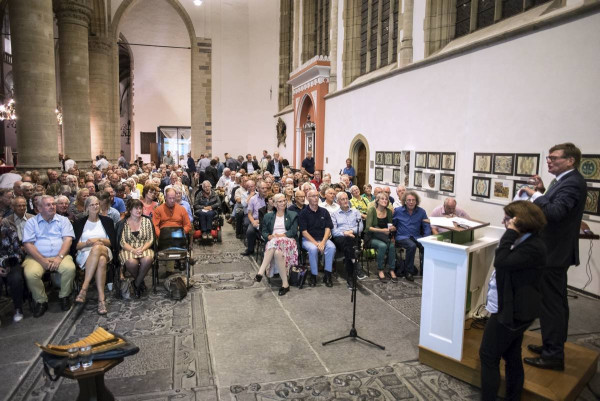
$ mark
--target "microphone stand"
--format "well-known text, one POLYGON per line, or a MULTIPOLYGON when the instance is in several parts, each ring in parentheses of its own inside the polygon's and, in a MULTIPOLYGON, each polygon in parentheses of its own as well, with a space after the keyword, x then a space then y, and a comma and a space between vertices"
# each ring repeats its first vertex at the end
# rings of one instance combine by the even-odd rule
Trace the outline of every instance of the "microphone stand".
MULTIPOLYGON (((358 339, 381 349, 381 350, 385 350, 385 347, 378 344, 362 337, 358 333, 355 326, 356 320, 356 303, 357 281, 357 270, 355 265, 353 270, 351 302, 353 305, 353 310, 352 325, 349 334, 335 339, 324 342, 321 344, 324 346, 347 338, 358 339)), ((360 226, 361 219, 357 219, 357 238, 359 238, 358 234, 360 226)), ((360 251, 359 239, 357 239, 357 247, 356 251, 360 251)), ((357 253, 355 252, 355 258, 357 253)))

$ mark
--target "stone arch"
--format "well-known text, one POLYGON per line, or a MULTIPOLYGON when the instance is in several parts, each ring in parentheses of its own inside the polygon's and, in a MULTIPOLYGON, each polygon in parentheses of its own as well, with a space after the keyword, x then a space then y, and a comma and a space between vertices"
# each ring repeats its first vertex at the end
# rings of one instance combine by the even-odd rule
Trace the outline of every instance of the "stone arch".
MULTIPOLYGON (((369 144, 365 136, 361 134, 356 134, 350 143, 348 157, 352 159, 352 163, 357 172, 357 177, 360 177, 358 181, 360 185, 363 185, 370 182, 370 156, 371 154, 369 144), (365 156, 363 161, 361 157, 360 158, 361 147, 364 147, 365 156), (364 179, 360 176, 364 171, 364 179)), ((362 187, 360 187, 361 191, 362 193, 362 187)))

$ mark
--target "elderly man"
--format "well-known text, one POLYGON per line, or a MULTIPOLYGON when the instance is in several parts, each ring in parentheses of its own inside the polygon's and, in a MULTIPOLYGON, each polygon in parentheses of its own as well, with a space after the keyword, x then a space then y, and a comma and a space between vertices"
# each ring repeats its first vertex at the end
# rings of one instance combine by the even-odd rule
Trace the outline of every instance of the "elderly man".
POLYGON ((260 181, 257 187, 258 191, 257 194, 249 198, 247 208, 247 214, 245 218, 245 223, 247 226, 246 234, 247 242, 247 249, 241 254, 244 256, 253 255, 256 241, 256 237, 259 229, 259 210, 266 205, 265 199, 267 194, 268 188, 267 183, 263 181, 260 181))
POLYGON ((36 216, 27 212, 27 206, 26 201, 24 197, 17 197, 12 200, 12 210, 15 212, 10 215, 1 221, 11 225, 17 234, 19 241, 23 241, 23 234, 25 225, 28 220, 36 216))
POLYGON ((533 177, 536 182, 535 191, 524 186, 522 190, 529 196, 531 201, 541 208, 548 222, 540 234, 547 248, 547 265, 543 270, 541 281, 542 304, 540 317, 542 345, 528 345, 529 350, 541 356, 534 358, 524 358, 525 363, 539 368, 559 370, 564 370, 564 344, 567 338, 569 314, 567 295, 567 270, 572 265, 579 265, 579 231, 587 196, 586 182, 578 170, 581 160, 581 151, 572 143, 561 143, 550 148, 546 160, 549 173, 555 176, 546 189, 539 176, 533 177))
POLYGON ((111 200, 111 206, 115 209, 121 214, 122 214, 126 211, 126 207, 124 202, 123 199, 116 197, 114 188, 108 185, 104 187, 104 191, 108 192, 110 196, 111 200))
POLYGON ((317 281, 318 269, 318 253, 324 254, 325 260, 325 273, 323 281, 328 288, 333 286, 331 274, 333 262, 336 250, 334 243, 328 239, 333 228, 333 223, 329 212, 325 209, 319 206, 318 192, 315 189, 308 192, 308 206, 302 210, 299 216, 299 228, 302 235, 302 246, 308 252, 311 274, 309 281, 309 286, 315 286, 317 281))
MULTIPOLYGON (((447 218, 458 217, 468 219, 470 218, 468 214, 462 209, 457 207, 457 203, 455 199, 451 197, 447 197, 444 201, 443 205, 441 205, 435 208, 430 215, 430 217, 449 217, 447 218)), ((449 230, 442 227, 435 226, 431 226, 432 232, 433 234, 437 234, 449 231, 449 230)))
POLYGON ((273 159, 268 163, 267 167, 267 171, 272 174, 276 181, 279 181, 283 175, 283 165, 281 160, 280 159, 280 155, 277 151, 273 153, 273 159))
POLYGON ((14 198, 14 192, 12 188, 0 188, 0 218, 5 218, 13 213, 12 207, 12 203, 14 198))
POLYGON ((426 211, 418 206, 421 200, 415 191, 409 191, 404 194, 402 201, 403 206, 395 209, 392 220, 393 224, 396 228, 396 237, 395 235, 396 246, 406 250, 405 263, 398 268, 395 274, 399 277, 405 276, 408 281, 414 281, 413 275, 417 273, 414 264, 414 259, 417 247, 423 253, 423 248, 417 240, 418 238, 431 235, 431 229, 429 223, 424 221, 428 219, 426 211))
POLYGON ((188 215, 184 207, 176 203, 177 194, 175 189, 171 187, 165 190, 165 202, 154 210, 152 218, 153 223, 157 237, 160 237, 160 230, 165 227, 183 227, 185 234, 189 233, 192 228, 188 215))
MULTIPOLYGON (((336 196, 337 203, 339 204, 339 209, 331 214, 333 224, 332 239, 338 250, 342 251, 344 255, 344 262, 347 275, 347 284, 349 289, 353 289, 353 279, 354 267, 359 263, 355 253, 355 246, 360 244, 360 239, 357 239, 362 231, 363 227, 362 218, 360 212, 354 208, 350 208, 350 204, 346 192, 339 192, 336 196)), ((367 277, 357 265, 357 278, 362 280, 367 277)))
POLYGON ((305 158, 302 162, 301 167, 302 173, 306 172, 310 177, 313 177, 315 173, 315 161, 313 157, 313 153, 312 151, 308 151, 305 158))
POLYGON ((310 182, 315 188, 317 190, 319 190, 319 188, 322 182, 321 176, 321 172, 317 170, 318 171, 314 171, 313 178, 310 182))
POLYGON ((21 189, 26 200, 27 204, 27 212, 33 214, 38 214, 35 210, 35 206, 33 202, 34 189, 34 185, 28 182, 24 182, 21 186, 21 189))
POLYGON ((90 196, 93 195, 95 195, 96 190, 96 186, 93 181, 86 181, 85 184, 85 188, 88 189, 90 196))
POLYGON ((60 195, 55 198, 56 202, 56 213, 59 215, 64 216, 68 218, 69 217, 68 208, 69 210, 70 201, 68 197, 64 195, 60 195))
POLYGON ((297 190, 294 196, 294 202, 290 207, 289 205, 288 210, 295 212, 299 215, 302 210, 306 207, 305 203, 306 197, 305 192, 301 190, 297 190))
POLYGON ((226 191, 229 187, 234 181, 234 180, 231 173, 231 169, 227 168, 224 168, 223 173, 220 177, 215 187, 218 189, 222 189, 226 191))
POLYGON ((183 187, 179 184, 175 185, 171 187, 174 188, 176 192, 176 203, 182 206, 186 211, 188 215, 190 222, 193 223, 194 219, 192 208, 189 202, 183 198, 183 187))
POLYGON ((393 202, 393 207, 394 209, 402 206, 402 201, 404 194, 406 191, 406 187, 403 185, 398 185, 396 188, 397 199, 393 202))
POLYGON ((336 197, 336 193, 335 189, 331 188, 328 188, 325 192, 325 200, 319 203, 319 206, 326 209, 330 214, 332 214, 339 210, 340 206, 336 203, 335 202, 336 197))
POLYGON ((202 239, 207 239, 212 240, 213 238, 211 232, 213 220, 216 215, 220 200, 217 194, 212 189, 211 183, 206 179, 201 186, 202 190, 197 195, 194 204, 194 213, 199 223, 202 234, 202 239))
POLYGON ((246 161, 245 161, 241 164, 241 168, 245 170, 248 174, 251 174, 260 170, 260 167, 257 161, 253 160, 252 155, 247 153, 246 157, 246 161))
POLYGON ((74 232, 71 224, 67 218, 56 214, 56 207, 54 197, 45 195, 40 198, 37 206, 40 213, 26 222, 23 232, 23 241, 25 250, 28 254, 23 263, 24 272, 27 284, 35 303, 33 310, 33 317, 40 317, 46 312, 48 299, 42 280, 45 271, 59 272, 61 281, 61 287, 59 296, 62 310, 67 312, 71 305, 70 298, 73 280, 75 276, 75 265, 69 252, 74 236, 74 232))
POLYGON ((163 158, 162 163, 169 166, 172 165, 174 165, 174 159, 172 156, 170 151, 168 150, 163 158))

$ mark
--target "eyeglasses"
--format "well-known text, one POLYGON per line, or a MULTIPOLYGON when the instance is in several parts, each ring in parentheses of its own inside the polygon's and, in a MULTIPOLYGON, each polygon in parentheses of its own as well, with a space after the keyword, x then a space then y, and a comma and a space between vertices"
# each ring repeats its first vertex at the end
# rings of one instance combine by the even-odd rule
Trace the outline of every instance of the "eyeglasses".
POLYGON ((558 160, 559 159, 565 159, 568 157, 564 156, 546 156, 546 160, 549 161, 554 162, 558 160))
POLYGON ((502 222, 500 223, 505 224, 512 218, 509 216, 505 216, 502 221, 502 222))

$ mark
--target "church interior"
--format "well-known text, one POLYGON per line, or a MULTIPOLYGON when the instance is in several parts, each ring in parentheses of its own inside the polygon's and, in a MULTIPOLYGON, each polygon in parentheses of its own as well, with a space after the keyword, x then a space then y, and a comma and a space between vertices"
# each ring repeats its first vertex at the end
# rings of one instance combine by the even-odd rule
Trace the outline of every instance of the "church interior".
MULTIPOLYGON (((503 210, 534 174, 546 182, 553 180, 545 161, 553 145, 572 141, 583 153, 580 169, 588 190, 582 219, 592 233, 600 233, 600 29, 600 0, 1 0, 2 34, 0 152, 7 167, 0 172, 60 169, 58 154, 68 155, 82 169, 90 169, 101 152, 114 164, 122 151, 127 161, 160 162, 168 149, 183 166, 188 158, 257 155, 276 152, 298 170, 309 151, 314 155, 315 168, 338 182, 348 158, 356 171, 356 185, 392 188, 402 185, 420 195, 420 207, 429 212, 450 196, 474 219, 502 228, 503 210)), ((63 313, 56 309, 39 319, 27 318, 14 325, 6 302, 0 303, 0 375, 0 400, 71 400, 80 392, 76 380, 48 380, 35 343, 73 343, 100 326, 124 336, 141 350, 105 375, 106 385, 118 400, 400 400, 404 399, 479 400, 478 381, 450 362, 432 362, 421 349, 424 278, 382 284, 372 272, 357 292, 357 331, 385 347, 383 351, 354 339, 322 347, 322 342, 347 333, 352 321, 352 304, 343 278, 332 287, 293 288, 287 297, 277 297, 278 279, 264 283, 252 282, 260 263, 252 257, 239 256, 244 247, 227 224, 220 244, 194 246, 195 265, 191 269, 192 286, 182 302, 166 299, 162 290, 137 300, 110 300, 108 315, 98 317, 92 304, 63 313)), ((579 381, 555 371, 526 372, 526 395, 534 399, 597 400, 600 394, 597 354, 600 350, 600 254, 597 235, 579 238, 579 264, 568 269, 569 308, 568 344, 597 353, 579 381)), ((483 287, 465 289, 474 311, 484 296, 483 287)), ((583 365, 570 365, 567 348, 567 373, 583 371, 583 365)), ((539 336, 539 321, 528 330, 539 336)))

